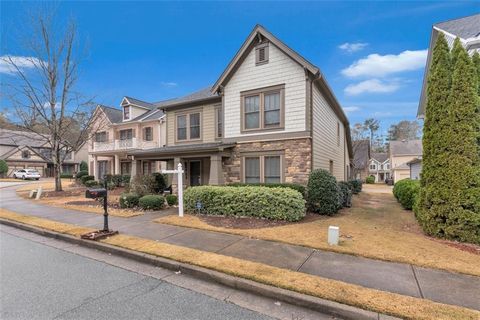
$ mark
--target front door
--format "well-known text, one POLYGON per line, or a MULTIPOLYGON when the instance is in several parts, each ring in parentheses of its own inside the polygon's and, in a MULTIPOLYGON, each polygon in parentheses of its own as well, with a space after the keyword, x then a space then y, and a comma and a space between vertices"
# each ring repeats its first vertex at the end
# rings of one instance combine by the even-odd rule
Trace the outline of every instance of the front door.
POLYGON ((196 160, 194 161, 190 161, 189 164, 190 177, 189 178, 190 186, 197 186, 201 184, 201 162, 200 160, 196 160))
POLYGON ((100 179, 104 179, 104 176, 108 173, 107 171, 107 167, 108 161, 98 161, 98 178, 100 179))

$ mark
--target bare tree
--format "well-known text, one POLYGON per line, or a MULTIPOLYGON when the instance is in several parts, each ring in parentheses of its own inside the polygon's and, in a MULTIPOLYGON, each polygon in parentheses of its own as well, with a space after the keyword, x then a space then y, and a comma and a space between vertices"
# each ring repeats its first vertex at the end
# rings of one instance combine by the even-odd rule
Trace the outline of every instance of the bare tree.
POLYGON ((388 141, 402 140, 413 140, 420 139, 421 135, 422 128, 418 121, 414 121, 403 120, 395 124, 390 125, 388 141))
POLYGON ((78 78, 78 70, 80 59, 76 25, 72 19, 68 20, 63 26, 57 27, 54 13, 50 12, 39 10, 32 19, 32 29, 28 35, 24 35, 25 40, 22 46, 22 57, 7 55, 0 57, 10 70, 9 75, 3 78, 2 83, 3 91, 16 115, 20 126, 46 140, 51 148, 56 191, 62 191, 61 174, 61 169, 65 159, 70 153, 80 148, 92 135, 92 125, 95 121, 91 117, 94 106, 91 99, 87 98, 76 90, 78 78))

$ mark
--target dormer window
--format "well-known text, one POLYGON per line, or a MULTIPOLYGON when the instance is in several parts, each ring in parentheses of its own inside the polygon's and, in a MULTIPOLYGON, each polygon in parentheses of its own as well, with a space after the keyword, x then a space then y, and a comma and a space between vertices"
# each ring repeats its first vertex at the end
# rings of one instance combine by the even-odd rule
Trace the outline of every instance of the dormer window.
POLYGON ((268 63, 269 57, 269 44, 268 42, 264 42, 259 44, 255 47, 256 66, 257 65, 259 65, 268 63))
POLYGON ((125 106, 123 110, 124 121, 125 120, 129 120, 130 118, 130 106, 125 106))

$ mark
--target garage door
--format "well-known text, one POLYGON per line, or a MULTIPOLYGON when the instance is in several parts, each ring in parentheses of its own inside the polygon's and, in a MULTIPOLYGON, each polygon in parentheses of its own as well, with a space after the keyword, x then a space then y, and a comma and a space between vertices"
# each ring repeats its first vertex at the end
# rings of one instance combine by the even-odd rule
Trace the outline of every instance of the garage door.
POLYGON ((13 172, 17 170, 24 169, 24 168, 23 164, 22 166, 19 165, 15 166, 9 165, 8 176, 11 177, 13 176, 13 172))

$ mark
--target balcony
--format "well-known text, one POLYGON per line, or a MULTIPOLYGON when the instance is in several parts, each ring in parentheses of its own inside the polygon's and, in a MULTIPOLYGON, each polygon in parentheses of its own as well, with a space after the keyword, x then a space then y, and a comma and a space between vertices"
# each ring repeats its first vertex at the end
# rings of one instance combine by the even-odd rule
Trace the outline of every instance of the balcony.
POLYGON ((115 140, 103 142, 94 142, 90 148, 90 152, 109 151, 119 151, 133 149, 146 149, 158 147, 157 141, 150 141, 138 140, 135 138, 131 138, 133 139, 115 140))

